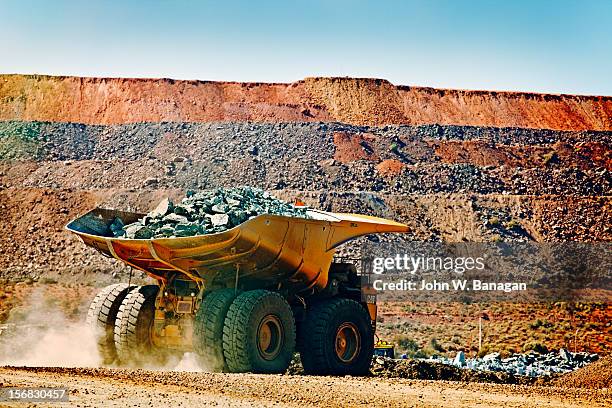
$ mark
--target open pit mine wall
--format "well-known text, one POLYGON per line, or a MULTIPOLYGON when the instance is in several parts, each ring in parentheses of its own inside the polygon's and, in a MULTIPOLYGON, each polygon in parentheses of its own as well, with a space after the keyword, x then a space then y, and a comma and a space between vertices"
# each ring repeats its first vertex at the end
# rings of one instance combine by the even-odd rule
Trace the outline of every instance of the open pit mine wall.
POLYGON ((0 75, 0 120, 71 122, 90 124, 110 124, 169 121, 180 122, 241 121, 260 122, 339 122, 355 125, 432 124, 530 128, 564 130, 612 130, 612 97, 434 89, 422 87, 396 86, 385 80, 341 78, 309 78, 289 84, 277 83, 250 83, 146 79, 60 77, 37 75, 0 75))

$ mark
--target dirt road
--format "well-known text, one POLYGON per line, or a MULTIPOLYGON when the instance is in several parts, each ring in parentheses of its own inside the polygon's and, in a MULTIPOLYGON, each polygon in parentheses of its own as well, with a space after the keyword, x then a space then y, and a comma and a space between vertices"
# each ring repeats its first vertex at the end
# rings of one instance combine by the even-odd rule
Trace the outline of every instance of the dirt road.
POLYGON ((70 391, 70 405, 83 407, 98 406, 142 407, 157 406, 169 407, 180 406, 311 406, 340 407, 365 405, 390 407, 399 406, 449 407, 456 406, 564 407, 575 406, 606 407, 612 403, 612 392, 608 390, 586 390, 545 387, 500 385, 452 382, 369 378, 346 378, 302 376, 168 372, 116 369, 58 368, 24 368, 2 367, 0 371, 0 386, 30 386, 34 387, 55 386, 66 386, 70 391))

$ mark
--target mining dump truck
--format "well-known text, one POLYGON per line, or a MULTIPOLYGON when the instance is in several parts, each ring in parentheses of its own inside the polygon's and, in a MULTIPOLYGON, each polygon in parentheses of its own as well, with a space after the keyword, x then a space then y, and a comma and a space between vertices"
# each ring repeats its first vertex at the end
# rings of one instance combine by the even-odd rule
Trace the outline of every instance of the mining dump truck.
POLYGON ((194 352, 205 369, 213 371, 266 373, 285 373, 295 352, 299 352, 305 373, 323 375, 362 375, 368 373, 373 353, 376 322, 376 296, 362 292, 362 285, 354 264, 333 261, 336 247, 352 239, 369 233, 407 232, 407 225, 376 217, 308 210, 309 219, 268 214, 257 216, 224 232, 186 237, 143 239, 114 238, 110 224, 118 217, 128 223, 142 218, 144 214, 97 208, 69 223, 66 228, 80 237, 86 245, 144 272, 156 280, 157 284, 140 286, 121 283, 106 287, 97 294, 88 311, 88 321, 97 331, 99 348, 106 364, 148 366, 166 361, 188 352, 194 352))

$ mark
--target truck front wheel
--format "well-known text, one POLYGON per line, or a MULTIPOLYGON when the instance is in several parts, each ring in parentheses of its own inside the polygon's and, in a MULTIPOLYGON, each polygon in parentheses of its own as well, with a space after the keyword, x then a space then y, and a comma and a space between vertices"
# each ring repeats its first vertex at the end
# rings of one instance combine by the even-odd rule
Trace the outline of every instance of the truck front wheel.
POLYGON ((300 342, 303 346, 300 355, 305 373, 319 375, 366 375, 369 371, 374 348, 373 331, 368 313, 362 305, 353 300, 341 298, 334 298, 314 305, 308 310, 300 331, 300 342))
POLYGON ((237 296, 236 289, 221 289, 213 291, 205 296, 196 314, 194 328, 193 345, 197 355, 200 364, 204 369, 215 372, 224 371, 228 371, 223 353, 223 333, 225 318, 232 303, 237 296))
POLYGON ((295 349, 295 324, 293 314, 289 305, 282 296, 277 293, 265 290, 254 290, 240 294, 233 302, 230 307, 225 320, 223 334, 223 350, 228 369, 232 372, 283 373, 287 370, 295 349))

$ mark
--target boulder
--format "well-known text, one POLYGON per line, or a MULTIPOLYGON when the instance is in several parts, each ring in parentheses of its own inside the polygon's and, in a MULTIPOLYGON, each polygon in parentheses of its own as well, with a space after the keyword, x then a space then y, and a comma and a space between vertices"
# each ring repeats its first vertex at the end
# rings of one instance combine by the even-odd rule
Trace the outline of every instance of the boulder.
POLYGON ((162 217, 167 214, 173 211, 174 206, 172 202, 169 198, 164 198, 158 205, 154 210, 148 214, 152 217, 162 217))
POLYGON ((466 363, 465 354, 463 351, 459 351, 455 357, 454 361, 453 359, 453 364, 456 366, 461 367, 465 366, 466 363))
POLYGON ((221 226, 226 226, 229 222, 229 216, 226 214, 217 214, 210 216, 210 218, 212 225, 216 227, 221 226))
POLYGON ((138 239, 149 239, 153 237, 153 232, 147 227, 143 225, 137 224, 133 224, 125 227, 125 234, 127 238, 138 239))

